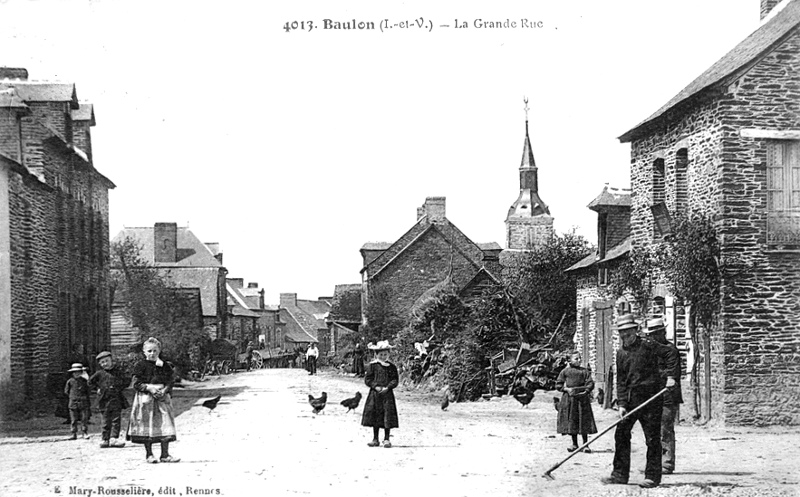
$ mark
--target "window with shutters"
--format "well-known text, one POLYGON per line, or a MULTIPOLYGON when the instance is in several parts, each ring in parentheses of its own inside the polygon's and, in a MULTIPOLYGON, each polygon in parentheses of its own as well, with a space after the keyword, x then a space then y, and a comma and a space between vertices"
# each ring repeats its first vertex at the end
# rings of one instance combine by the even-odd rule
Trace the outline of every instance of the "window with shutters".
POLYGON ((800 141, 792 140, 775 140, 767 142, 767 243, 770 248, 778 250, 800 250, 800 141))
POLYGON ((677 151, 675 158, 675 213, 686 214, 688 206, 688 151, 685 147, 677 151))

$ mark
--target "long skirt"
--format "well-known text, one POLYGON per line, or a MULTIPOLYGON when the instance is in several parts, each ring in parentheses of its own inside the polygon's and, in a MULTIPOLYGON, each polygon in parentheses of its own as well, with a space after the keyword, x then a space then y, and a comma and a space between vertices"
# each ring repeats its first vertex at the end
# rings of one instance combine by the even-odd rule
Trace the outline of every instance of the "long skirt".
POLYGON ((129 426, 126 438, 134 443, 150 443, 177 440, 171 397, 168 393, 160 399, 154 398, 151 394, 144 392, 136 392, 131 410, 129 426))
POLYGON ((591 406, 591 396, 587 395, 574 397, 564 392, 561 398, 558 408, 557 427, 557 433, 562 434, 592 434, 597 433, 597 430, 591 406))
POLYGON ((371 388, 365 403, 362 415, 362 426, 367 426, 392 429, 399 427, 397 410, 395 398, 392 389, 380 394, 371 388))

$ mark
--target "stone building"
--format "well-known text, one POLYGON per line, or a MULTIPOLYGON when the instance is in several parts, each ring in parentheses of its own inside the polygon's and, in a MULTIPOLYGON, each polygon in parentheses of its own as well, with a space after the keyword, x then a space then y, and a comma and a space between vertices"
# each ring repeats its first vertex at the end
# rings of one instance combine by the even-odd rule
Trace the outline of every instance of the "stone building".
MULTIPOLYGON (((229 332, 226 337, 239 345, 239 353, 243 353, 246 349, 247 343, 250 342, 254 348, 258 348, 259 337, 262 333, 259 323, 262 317, 263 301, 263 293, 256 299, 245 297, 243 284, 244 280, 240 278, 227 278, 226 283, 228 314, 228 326, 229 332)), ((257 290, 257 284, 249 283, 254 286, 257 290)))
MULTIPOLYGON (((203 243, 188 227, 178 227, 176 223, 155 223, 153 227, 126 227, 115 236, 113 242, 120 242, 127 238, 134 240, 141 249, 140 256, 148 266, 156 268, 161 275, 168 279, 170 285, 176 288, 189 289, 199 289, 202 314, 202 324, 212 338, 229 338, 226 279, 227 271, 223 265, 218 243, 203 243)), ((128 322, 118 314, 126 303, 116 299, 114 318, 115 325, 111 330, 115 346, 138 341, 141 337, 133 337, 129 333, 136 333, 133 323, 128 322)), ((121 268, 112 268, 113 272, 121 268)))
MULTIPOLYGON (((308 300, 298 299, 296 293, 281 293, 279 307, 280 319, 283 324, 284 333, 283 338, 283 350, 292 350, 298 347, 305 351, 309 343, 319 343, 318 335, 328 332, 325 320, 331 308, 330 303, 325 300, 308 300)), ((328 350, 322 350, 320 344, 320 354, 326 353, 328 350)))
POLYGON ((362 279, 362 312, 365 325, 367 320, 367 307, 373 302, 381 301, 387 315, 404 321, 416 301, 427 291, 439 285, 447 284, 458 294, 468 298, 481 292, 486 286, 498 284, 500 246, 496 243, 474 243, 447 219, 445 213, 446 201, 445 197, 428 197, 423 205, 417 209, 417 222, 394 243, 367 243, 360 250, 363 258, 362 279))
MULTIPOLYGON (((631 193, 629 189, 605 188, 587 207, 597 213, 597 250, 566 270, 576 276, 577 288, 576 311, 577 319, 575 341, 577 350, 581 351, 584 366, 588 366, 594 373, 597 386, 607 392, 613 392, 613 370, 615 366, 616 336, 613 325, 617 315, 631 311, 631 304, 624 298, 617 299, 607 290, 612 273, 627 256, 630 249, 630 217, 631 193)), ((613 397, 609 395, 605 397, 609 406, 613 397)))
POLYGON ((345 336, 350 335, 358 331, 362 322, 361 299, 361 284, 336 284, 331 304, 331 310, 326 320, 328 328, 326 349, 334 353, 340 353, 342 340, 345 336))
POLYGON ((22 401, 44 398, 63 388, 64 374, 69 360, 80 359, 88 363, 109 341, 108 191, 115 185, 94 168, 90 128, 95 125, 94 109, 90 103, 79 103, 74 83, 29 82, 27 70, 19 68, 0 68, 0 396, 4 407, 9 408, 22 401))
POLYGON ((634 248, 660 242, 665 210, 671 216, 700 212, 713 216, 721 246, 722 279, 720 319, 712 334, 711 356, 712 402, 714 416, 729 424, 800 424, 800 344, 800 165, 800 0, 761 0, 762 21, 757 29, 652 115, 620 137, 621 142, 631 144, 631 183, 633 191, 631 210, 631 241, 634 248))

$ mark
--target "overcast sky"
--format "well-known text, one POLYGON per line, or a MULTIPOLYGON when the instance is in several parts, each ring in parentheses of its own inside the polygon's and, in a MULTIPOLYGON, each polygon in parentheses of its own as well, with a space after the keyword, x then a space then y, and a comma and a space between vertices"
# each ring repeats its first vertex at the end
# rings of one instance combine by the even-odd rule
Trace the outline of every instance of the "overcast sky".
POLYGON ((264 286, 268 304, 277 304, 280 292, 294 292, 306 300, 332 294, 336 284, 360 282, 360 247, 367 241, 395 241, 416 222, 416 209, 429 196, 446 196, 447 217, 475 242, 496 242, 505 247, 505 215, 518 194, 525 119, 523 96, 529 99, 530 134, 539 174, 540 195, 550 208, 558 232, 574 229, 594 242, 596 215, 585 207, 607 184, 629 186, 630 147, 615 138, 645 119, 759 25, 759 0, 555 0, 487 2, 356 2, 308 1, 276 2, 100 0, 96 1, 4 0, 0 2, 0 65, 27 67, 31 79, 74 81, 79 99, 94 102, 97 122, 92 134, 95 167, 118 186, 110 194, 110 235, 114 236, 125 226, 152 226, 156 221, 187 225, 203 242, 220 242, 229 275, 264 286), (376 30, 323 30, 324 19, 374 23, 376 30), (421 18, 426 28, 379 30, 381 20, 413 22, 421 18), (475 20, 517 22, 517 28, 476 28, 475 20), (284 32, 285 22, 314 21, 313 30, 284 32), (521 29, 521 18, 543 27, 521 29), (454 29, 456 19, 470 27, 454 29))

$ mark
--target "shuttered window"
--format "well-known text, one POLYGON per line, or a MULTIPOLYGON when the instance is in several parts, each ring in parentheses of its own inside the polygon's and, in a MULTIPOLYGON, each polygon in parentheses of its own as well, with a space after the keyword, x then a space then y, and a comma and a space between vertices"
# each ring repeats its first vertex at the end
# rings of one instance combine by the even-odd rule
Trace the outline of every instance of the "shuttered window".
POLYGON ((767 242, 770 247, 781 249, 800 249, 800 141, 780 140, 768 141, 767 168, 767 242))

